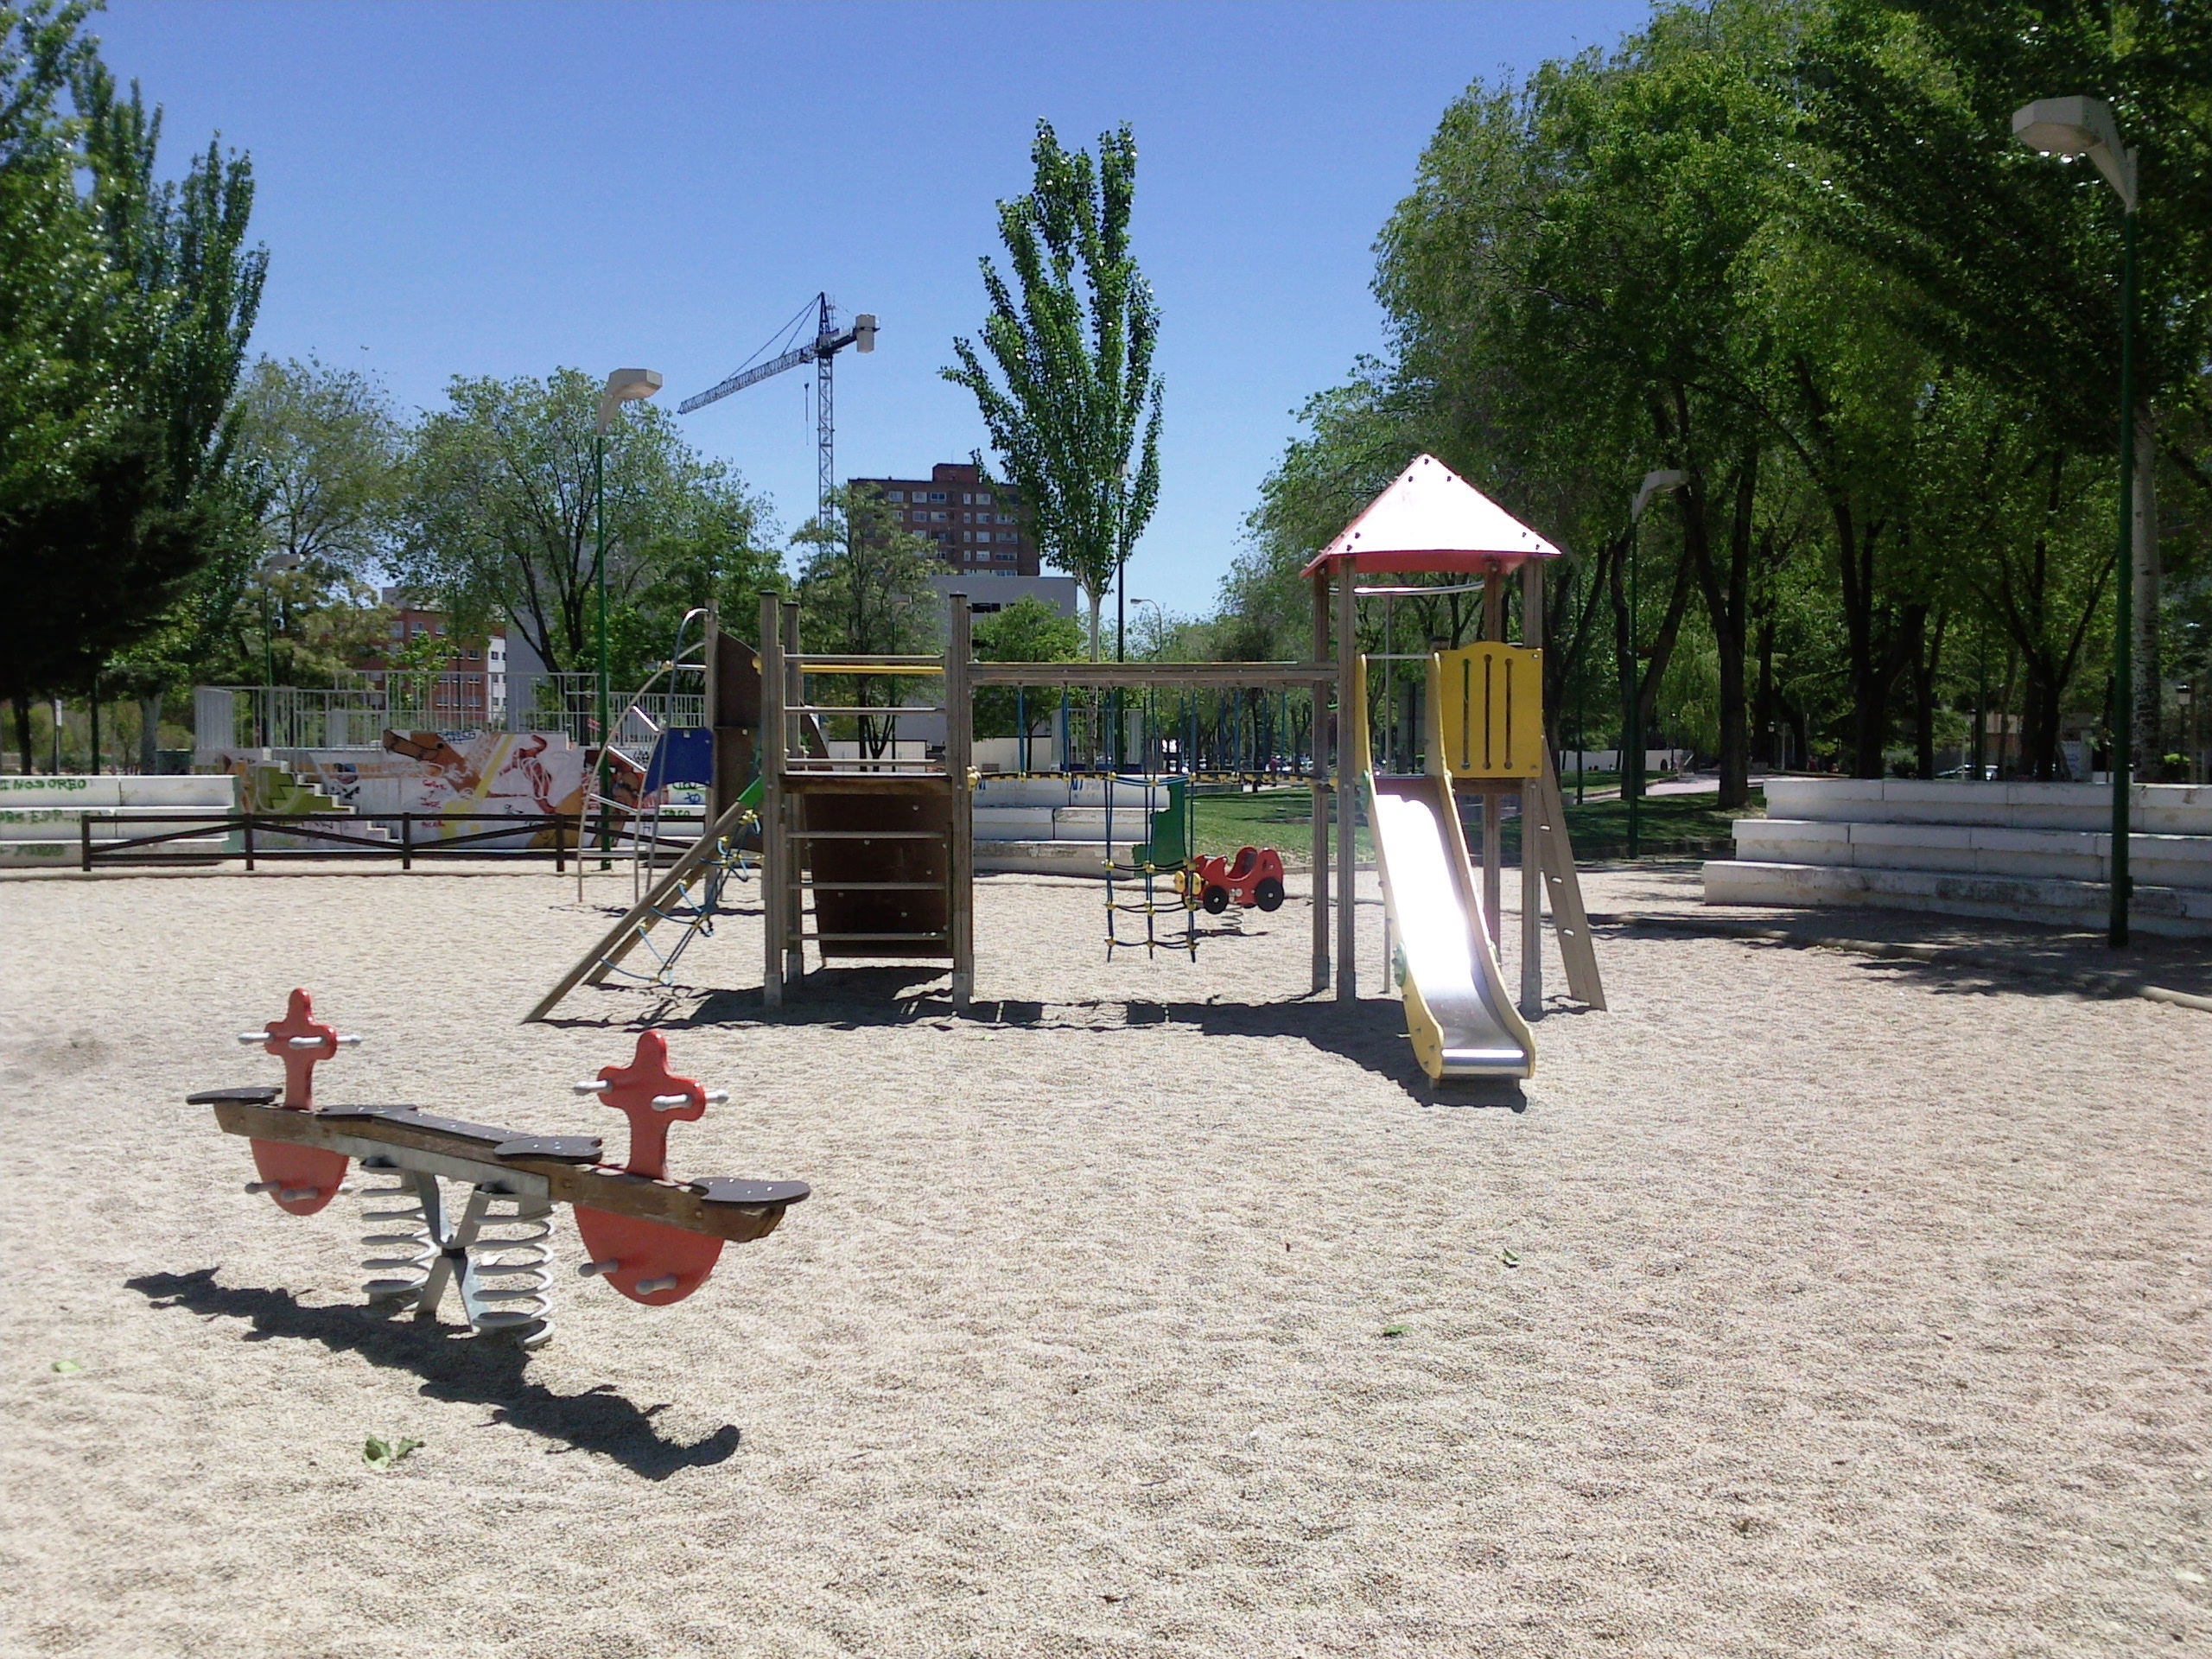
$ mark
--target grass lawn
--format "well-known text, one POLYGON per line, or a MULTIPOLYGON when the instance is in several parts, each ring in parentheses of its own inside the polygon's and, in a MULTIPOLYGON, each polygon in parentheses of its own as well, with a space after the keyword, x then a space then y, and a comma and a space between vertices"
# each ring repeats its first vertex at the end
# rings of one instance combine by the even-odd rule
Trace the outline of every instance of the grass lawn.
MULTIPOLYGON (((1246 844, 1275 847, 1287 863, 1302 868, 1310 863, 1310 792, 1305 785, 1249 793, 1199 796, 1192 802, 1197 851, 1229 855, 1246 844)), ((1754 791, 1749 808, 1722 811, 1710 795, 1650 797, 1643 803, 1639 825, 1641 850, 1646 853, 1694 852, 1727 842, 1734 817, 1764 814, 1763 793, 1754 791)), ((1571 781, 1562 780, 1570 832, 1579 859, 1624 857, 1626 840, 1626 807, 1617 799, 1573 805, 1571 781)), ((1503 839, 1509 858, 1518 860, 1518 818, 1507 819, 1503 839)), ((1358 856, 1371 861, 1373 847, 1364 823, 1357 830, 1358 856)))

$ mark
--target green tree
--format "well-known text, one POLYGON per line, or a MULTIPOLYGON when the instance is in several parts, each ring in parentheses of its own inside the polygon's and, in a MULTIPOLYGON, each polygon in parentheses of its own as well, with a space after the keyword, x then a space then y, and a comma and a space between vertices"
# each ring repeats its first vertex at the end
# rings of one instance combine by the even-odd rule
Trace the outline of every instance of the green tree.
POLYGON ((250 162, 213 143, 175 183, 157 175, 161 118, 135 88, 124 99, 82 35, 83 9, 36 6, 0 14, 0 233, 10 246, 0 286, 0 351, 40 358, 11 391, 0 461, 0 570, 14 601, 0 627, 0 688, 16 704, 19 739, 27 726, 27 698, 41 692, 99 691, 104 669, 111 685, 162 673, 126 655, 163 630, 168 611, 201 575, 250 537, 253 485, 233 470, 232 397, 258 304, 267 255, 246 242, 253 195, 250 162), (61 121, 55 95, 66 78, 74 110, 61 121), (90 175, 81 193, 56 156, 90 175))
MULTIPOLYGON (((553 671, 588 671, 596 663, 594 438, 601 386, 581 371, 562 368, 543 380, 455 378, 445 408, 429 413, 416 429, 407 462, 403 526, 391 563, 403 582, 454 615, 456 628, 476 632, 512 626, 553 671)), ((683 607, 718 601, 741 623, 744 601, 780 578, 780 560, 760 544, 763 511, 731 468, 702 459, 683 440, 667 413, 645 405, 626 410, 607 434, 605 476, 610 638, 622 645, 611 667, 618 685, 631 683, 649 656, 665 655, 670 632, 683 607)))
MULTIPOLYGON (((930 577, 942 567, 933 543, 905 530, 875 486, 850 486, 834 493, 829 517, 811 521, 793 538, 802 561, 798 582, 807 651, 866 655, 906 655, 930 650, 943 634, 930 577)), ((850 707, 898 706, 905 683, 899 676, 824 677, 827 695, 849 698, 850 707)), ((893 721, 861 716, 858 722, 859 740, 869 755, 882 755, 893 736, 893 721)))
POLYGON ((2160 752, 2160 539, 2155 501, 2161 471, 2203 496, 2212 493, 2204 436, 2212 325, 2212 15, 2201 4, 2056 6, 2037 0, 1996 0, 1968 8, 1915 0, 1831 0, 1805 43, 1800 77, 1827 158, 1816 204, 1822 229, 1917 299, 1900 317, 1948 363, 1982 378, 2023 407, 2049 411, 2069 450, 2112 456, 2118 443, 2120 210, 2102 179, 2088 166, 2063 168, 2024 149, 2011 136, 2012 110, 2036 98, 2087 92, 2113 105, 2126 143, 2139 151, 2141 251, 2137 342, 2138 491, 2150 500, 2150 529, 2136 537, 2135 737, 2146 764, 2160 752))
POLYGON ((257 474, 266 495, 258 541, 264 556, 283 555, 325 572, 361 575, 380 565, 388 555, 400 505, 406 434, 378 383, 357 371, 332 368, 316 359, 282 361, 264 358, 247 374, 238 393, 237 440, 238 459, 257 474))
POLYGON ((1076 578, 1090 603, 1090 653, 1099 657, 1102 600, 1120 574, 1157 505, 1163 387, 1151 368, 1160 322, 1154 299, 1129 250, 1137 155, 1130 128, 1101 135, 1097 156, 1063 149, 1049 123, 1039 122, 1032 153, 1034 178, 1029 194, 999 204, 1000 229, 1020 296, 988 256, 980 262, 990 308, 980 336, 999 378, 995 378, 969 340, 953 341, 958 365, 942 372, 976 396, 1002 478, 1018 492, 1027 522, 1045 560, 1076 578))
POLYGON ((55 529, 48 520, 54 502, 78 493, 73 463, 100 429, 99 383, 90 366, 98 353, 99 310, 80 302, 87 290, 97 296, 108 281, 93 226, 74 189, 73 130, 61 102, 89 46, 80 33, 85 8, 0 5, 0 580, 10 591, 9 620, 0 623, 0 692, 10 697, 23 770, 31 770, 30 700, 67 677, 73 664, 49 658, 48 627, 40 626, 25 584, 42 580, 55 529))
MULTIPOLYGON (((973 649, 978 661, 1049 663, 1078 660, 1084 654, 1085 640, 1082 626, 1033 596, 1025 596, 995 613, 978 619, 973 626, 973 649)), ((1018 735, 1024 714, 1033 721, 1046 704, 1033 695, 1018 699, 1014 687, 983 687, 973 692, 974 734, 981 738, 1018 735)))

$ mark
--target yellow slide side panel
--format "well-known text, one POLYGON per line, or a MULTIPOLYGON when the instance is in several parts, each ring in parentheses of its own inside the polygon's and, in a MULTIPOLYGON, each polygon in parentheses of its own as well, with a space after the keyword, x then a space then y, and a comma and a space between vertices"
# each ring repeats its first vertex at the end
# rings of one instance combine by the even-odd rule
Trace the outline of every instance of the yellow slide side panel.
POLYGON ((1401 982, 1409 1036, 1418 1061, 1432 1081, 1440 1081, 1444 1072, 1445 1044, 1440 1024, 1430 1011, 1414 978, 1408 974, 1401 982))
POLYGON ((1543 764, 1542 651, 1499 643, 1480 643, 1458 650, 1439 653, 1433 660, 1443 763, 1441 768, 1453 777, 1481 779, 1540 777, 1543 764))

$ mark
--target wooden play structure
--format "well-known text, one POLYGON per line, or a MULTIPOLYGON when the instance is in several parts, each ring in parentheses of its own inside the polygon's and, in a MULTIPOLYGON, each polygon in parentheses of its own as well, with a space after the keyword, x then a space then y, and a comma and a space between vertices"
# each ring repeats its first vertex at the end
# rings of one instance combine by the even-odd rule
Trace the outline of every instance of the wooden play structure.
MULTIPOLYGON (((774 1007, 803 981, 808 943, 824 959, 948 961, 953 1007, 969 1007, 974 989, 972 691, 986 686, 1105 690, 1178 687, 1292 689, 1325 696, 1340 672, 1332 663, 995 663, 974 660, 969 597, 950 597, 946 649, 941 656, 869 657, 799 654, 798 607, 772 595, 763 598, 761 815, 766 912, 764 1000, 774 1007), (887 711, 810 702, 809 680, 833 675, 940 677, 947 735, 940 755, 923 759, 831 760, 807 750, 802 734, 821 721, 887 711)), ((1188 938, 1159 938, 1151 924, 1163 907, 1187 914, 1187 902, 1160 880, 1173 873, 1150 858, 1124 875, 1143 882, 1144 937, 1120 936, 1109 912, 1109 948, 1189 949, 1188 938)), ((1315 906, 1315 988, 1328 984, 1328 907, 1315 906)), ((1327 787, 1313 783, 1317 846, 1325 821, 1327 787)), ((1144 810, 1149 845, 1161 814, 1144 810)), ((1143 780, 1163 790, 1169 780, 1143 780)))
POLYGON ((667 1175, 667 1135, 672 1122, 700 1119, 709 1104, 728 1099, 669 1071, 666 1042, 657 1031, 641 1033, 630 1065, 608 1067, 575 1089, 624 1112, 631 1125, 628 1158, 620 1166, 603 1161, 600 1137, 545 1135, 431 1116, 410 1105, 320 1106, 314 1103, 314 1068, 354 1042, 315 1020, 308 992, 293 990, 285 1018, 239 1038, 284 1063, 284 1084, 215 1090, 188 1096, 188 1103, 210 1105, 224 1131, 249 1137, 258 1179, 247 1186, 295 1216, 315 1215, 340 1194, 352 1160, 385 1184, 364 1190, 368 1303, 377 1312, 433 1319, 450 1287, 475 1332, 536 1347, 547 1338, 550 1317, 550 1239, 554 1206, 569 1205, 588 1255, 580 1272, 605 1280, 629 1300, 657 1306, 684 1300, 708 1281, 725 1244, 765 1238, 810 1191, 804 1182, 709 1178, 679 1181, 667 1175), (451 1214, 442 1181, 470 1189, 459 1215, 451 1214))
MULTIPOLYGON (((541 1020, 578 983, 601 982, 712 858, 708 844, 734 834, 757 798, 764 912, 763 1001, 775 1008, 804 987, 810 944, 817 960, 943 963, 953 1006, 965 1010, 974 997, 973 693, 986 686, 1049 692, 1251 691, 1313 698, 1312 988, 1356 998, 1355 828, 1363 792, 1370 800, 1393 951, 1385 950, 1424 1065, 1433 1077, 1529 1076, 1535 1053, 1526 1020, 1542 1006, 1541 914, 1552 912, 1571 995, 1597 1008, 1605 1005, 1543 721, 1541 564, 1559 551, 1431 457, 1421 456, 1312 563, 1313 652, 1306 662, 997 663, 975 660, 969 597, 950 594, 944 652, 881 657, 801 652, 798 606, 778 594, 762 596, 758 656, 708 626, 715 779, 709 833, 531 1014, 541 1020), (820 701, 815 687, 825 680, 938 680, 942 715, 945 739, 936 753, 832 756, 825 721, 881 719, 900 709, 820 701), (1480 593, 1482 639, 1460 650, 1361 654, 1359 601, 1480 593), (1409 665, 1421 709, 1417 769, 1377 769, 1368 728, 1368 678, 1409 665), (1510 804, 1522 822, 1518 999, 1505 993, 1499 967, 1503 818, 1510 804), (1520 577, 1520 640, 1507 639, 1510 581, 1520 577), (1441 585, 1359 585, 1389 575, 1458 578, 1441 585), (1462 806, 1480 813, 1473 844, 1462 827, 1462 806)), ((1124 868, 1107 841, 1108 947, 1191 950, 1208 880, 1195 870, 1181 778, 1104 778, 1108 811, 1126 784, 1147 831, 1124 868), (1181 935, 1156 930, 1161 914, 1183 916, 1181 935), (1141 935, 1120 932, 1124 912, 1142 918, 1141 935)), ((1283 898, 1281 860, 1242 872, 1262 909, 1283 898)))

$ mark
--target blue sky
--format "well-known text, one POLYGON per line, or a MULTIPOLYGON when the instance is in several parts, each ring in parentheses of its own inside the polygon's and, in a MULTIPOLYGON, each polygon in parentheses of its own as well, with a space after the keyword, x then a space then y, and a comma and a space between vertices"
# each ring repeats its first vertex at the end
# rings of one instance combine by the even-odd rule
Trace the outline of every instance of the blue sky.
MULTIPOLYGON (((965 457, 983 438, 971 398, 937 376, 983 314, 977 257, 995 251, 995 201, 1024 188, 1033 123, 1046 118, 1071 144, 1128 120, 1141 146, 1135 247, 1160 302, 1166 410, 1161 506, 1130 565, 1128 593, 1185 613, 1208 609, 1263 478, 1296 426, 1294 410, 1382 344, 1381 316, 1368 290, 1374 242, 1446 105, 1465 88, 1621 35, 1649 13, 1642 1, 1433 4, 382 4, 123 0, 94 22, 112 67, 168 110, 166 162, 174 171, 213 130, 254 158, 257 230, 273 255, 257 347, 373 371, 406 409, 436 404, 450 376, 647 366, 664 372, 670 404, 728 375, 817 290, 881 320, 877 353, 839 359, 837 454, 840 475, 897 474, 965 457)), ((791 529, 812 511, 815 466, 806 373, 791 372, 683 419, 696 445, 734 464, 791 529)))

